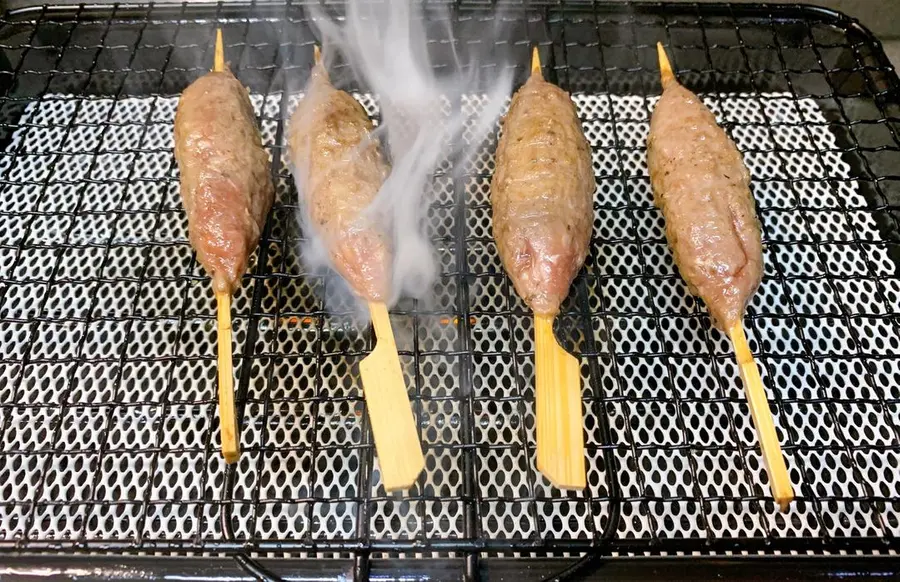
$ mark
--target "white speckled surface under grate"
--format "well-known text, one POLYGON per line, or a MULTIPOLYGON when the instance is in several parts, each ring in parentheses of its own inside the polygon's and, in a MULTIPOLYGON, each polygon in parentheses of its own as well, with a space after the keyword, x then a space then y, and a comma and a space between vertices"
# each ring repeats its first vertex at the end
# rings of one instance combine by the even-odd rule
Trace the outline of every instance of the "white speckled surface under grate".
MULTIPOLYGON (((589 490, 565 494, 551 487, 534 468, 532 321, 503 274, 491 235, 488 185, 493 163, 490 145, 471 161, 464 183, 436 177, 431 218, 443 270, 432 311, 412 310, 393 316, 426 452, 427 471, 410 493, 388 497, 380 485, 376 460, 370 476, 362 475, 370 450, 355 363, 367 352, 371 338, 343 317, 322 312, 323 281, 304 276, 298 255, 291 180, 282 168, 265 268, 248 275, 234 302, 236 373, 246 374, 247 396, 232 508, 235 538, 261 540, 357 540, 360 515, 367 515, 369 540, 420 539, 445 540, 465 537, 463 456, 474 458, 477 528, 487 539, 589 539, 604 531, 615 503, 618 539, 900 535, 898 503, 873 500, 898 497, 900 398, 900 283, 870 211, 816 102, 780 94, 727 96, 708 101, 745 153, 766 234, 766 277, 751 307, 748 330, 765 378, 798 500, 784 516, 775 512, 729 343, 709 323, 675 272, 649 186, 644 147, 652 102, 637 96, 577 95, 598 182, 591 255, 560 320, 559 338, 582 358, 589 490), (612 450, 620 498, 610 499, 604 450, 612 450), (245 346, 250 323, 257 330, 255 347, 245 346), (260 293, 259 311, 249 314, 252 294, 260 293), (607 419, 612 442, 602 438, 601 418, 607 419), (469 312, 468 326, 458 320, 461 305, 469 312)), ((171 147, 175 98, 94 99, 51 94, 28 105, 4 157, 0 250, 0 538, 38 543, 180 540, 186 544, 222 539, 219 521, 225 467, 218 452, 213 296, 188 244, 171 147)), ((267 145, 273 148, 282 115, 282 95, 254 96, 267 145)), ((462 104, 471 112, 481 104, 475 96, 462 104)))

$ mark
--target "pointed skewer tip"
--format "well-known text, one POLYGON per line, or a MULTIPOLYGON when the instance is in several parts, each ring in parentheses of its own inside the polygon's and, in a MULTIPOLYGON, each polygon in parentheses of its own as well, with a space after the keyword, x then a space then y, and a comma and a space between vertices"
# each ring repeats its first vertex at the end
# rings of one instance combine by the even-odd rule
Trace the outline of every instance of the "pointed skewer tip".
POLYGON ((539 50, 537 45, 532 48, 531 63, 531 72, 533 76, 537 76, 539 78, 543 78, 542 73, 542 68, 539 50))
POLYGON ((663 88, 666 88, 671 82, 676 81, 668 56, 661 42, 657 42, 657 48, 660 71, 661 81, 663 88))
POLYGON ((313 48, 314 63, 313 68, 313 74, 322 76, 325 80, 331 82, 326 68, 322 61, 321 49, 319 44, 315 44, 313 48))
POLYGON ((214 54, 214 61, 213 72, 223 72, 225 69, 224 50, 222 33, 221 29, 217 29, 216 36, 216 40, 214 54))

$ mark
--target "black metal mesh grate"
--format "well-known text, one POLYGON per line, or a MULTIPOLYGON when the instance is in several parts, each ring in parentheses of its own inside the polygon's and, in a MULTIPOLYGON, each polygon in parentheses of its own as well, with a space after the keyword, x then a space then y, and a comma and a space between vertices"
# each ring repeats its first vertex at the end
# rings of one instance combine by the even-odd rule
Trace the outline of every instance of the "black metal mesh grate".
MULTIPOLYGON (((897 268, 900 197, 900 84, 876 41, 850 21, 813 9, 608 4, 604 2, 510 10, 510 46, 525 65, 529 42, 542 43, 549 77, 574 93, 594 154, 597 188, 593 250, 559 320, 559 337, 582 361, 589 472, 586 492, 565 494, 551 488, 534 469, 531 319, 502 272, 491 237, 488 201, 492 143, 468 163, 461 179, 436 175, 431 216, 443 271, 432 306, 401 303, 392 316, 426 452, 427 471, 406 495, 386 495, 380 484, 355 365, 371 346, 371 334, 321 307, 325 282, 303 275, 293 214, 296 194, 282 155, 282 129, 309 71, 314 38, 300 6, 199 7, 190 5, 25 11, 4 16, 0 33, 0 150, 0 547, 4 549, 311 552, 537 552, 814 551, 894 549, 900 528, 900 279, 897 268), (666 42, 683 83, 702 94, 746 154, 765 231, 767 276, 747 318, 798 497, 789 514, 775 513, 731 351, 676 275, 650 191, 643 151, 649 115, 659 90, 653 43, 666 42), (274 163, 278 193, 257 257, 233 305, 244 453, 235 471, 227 471, 217 450, 213 296, 188 244, 171 149, 171 126, 178 92, 210 66, 214 27, 223 26, 227 56, 240 79, 249 86, 274 163)), ((454 18, 485 18, 462 3, 454 18)), ((473 112, 481 103, 474 95, 455 106, 473 112)), ((359 97, 374 115, 378 104, 360 89, 359 97)))

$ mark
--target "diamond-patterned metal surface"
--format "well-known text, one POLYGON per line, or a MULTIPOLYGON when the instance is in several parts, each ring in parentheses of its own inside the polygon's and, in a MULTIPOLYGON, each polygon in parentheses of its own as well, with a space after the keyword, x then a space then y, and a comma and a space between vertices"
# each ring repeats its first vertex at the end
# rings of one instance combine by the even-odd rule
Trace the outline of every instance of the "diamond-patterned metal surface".
MULTIPOLYGON (((644 144, 655 99, 648 62, 645 91, 605 91, 578 77, 577 59, 592 46, 576 38, 567 51, 554 47, 549 69, 563 86, 571 89, 592 148, 597 185, 592 250, 558 321, 558 337, 582 362, 589 488, 580 493, 553 489, 534 467, 533 322, 502 270, 491 232, 489 187, 495 142, 488 139, 463 166, 459 177, 447 168, 435 178, 429 217, 441 270, 430 305, 403 303, 391 314, 425 452, 426 471, 410 492, 388 496, 381 484, 356 366, 372 346, 371 333, 349 314, 324 311, 329 282, 304 273, 293 185, 282 152, 283 123, 297 101, 259 62, 287 63, 269 44, 242 39, 242 26, 287 35, 304 21, 253 18, 225 30, 238 75, 248 83, 274 165, 279 194, 262 245, 234 301, 236 372, 241 388, 243 454, 231 480, 217 451, 214 296, 189 247, 172 152, 172 123, 176 100, 168 85, 188 81, 175 56, 208 54, 209 27, 187 21, 175 26, 161 18, 136 30, 124 19, 79 24, 41 91, 28 93, 42 44, 16 35, 2 47, 23 82, 0 101, 9 117, 0 162, 0 537, 14 547, 114 543, 209 551, 228 537, 258 545, 286 541, 283 551, 350 551, 360 543, 380 548, 463 550, 472 539, 488 540, 491 551, 527 550, 536 541, 575 551, 604 536, 625 549, 666 548, 664 540, 760 541, 893 536, 900 530, 900 452, 900 296, 887 197, 853 118, 834 118, 844 100, 838 87, 826 98, 788 89, 727 91, 706 86, 702 95, 745 153, 764 230, 766 277, 749 310, 747 332, 757 353, 798 499, 787 514, 776 514, 729 342, 709 322, 676 273, 649 185, 644 144), (107 38, 96 59, 116 58, 114 36, 130 39, 128 75, 158 72, 149 96, 132 96, 126 78, 114 90, 57 89, 53 76, 81 75, 93 82, 114 74, 96 62, 83 74, 63 69, 68 55, 88 50, 92 33, 107 38), (204 42, 150 40, 198 28, 204 42), (221 530, 221 513, 230 514, 231 532, 221 530)), ((577 32, 618 22, 594 13, 587 21, 548 19, 547 27, 577 32)), ((608 68, 629 66, 619 43, 600 44, 608 68)), ((469 116, 483 107, 483 96, 471 94, 458 105, 469 116)), ((898 141, 892 132, 876 152, 897 158, 898 141)), ((749 41, 736 49, 752 71, 755 57, 749 41)), ((647 17, 660 30, 674 35, 676 22, 647 17)), ((376 116, 377 99, 361 91, 356 97, 376 116)), ((811 43, 795 49, 828 58, 828 50, 811 43)), ((701 21, 711 35, 728 29, 717 21, 701 21)), ((672 54, 691 56, 682 39, 672 54)), ((199 57, 187 76, 202 74, 199 57)), ((691 67, 683 80, 698 80, 691 67)))

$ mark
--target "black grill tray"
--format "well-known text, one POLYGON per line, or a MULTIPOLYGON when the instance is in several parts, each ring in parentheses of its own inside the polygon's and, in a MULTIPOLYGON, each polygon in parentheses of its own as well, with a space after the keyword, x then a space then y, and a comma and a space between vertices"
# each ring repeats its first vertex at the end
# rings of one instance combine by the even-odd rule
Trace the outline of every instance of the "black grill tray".
MULTIPOLYGON (((598 575, 614 580, 671 576, 788 579, 838 572, 891 576, 900 523, 900 247, 900 82, 876 38, 845 15, 807 6, 535 2, 507 7, 509 35, 495 50, 513 55, 518 83, 525 78, 530 44, 541 45, 547 77, 573 94, 592 145, 598 186, 592 251, 559 320, 558 338, 582 360, 589 488, 579 494, 553 490, 535 469, 531 318, 501 270, 491 235, 488 191, 494 143, 486 143, 460 172, 436 174, 430 218, 443 271, 431 306, 403 302, 391 311, 426 453, 427 469, 411 492, 395 497, 382 489, 355 364, 372 346, 371 332, 322 307, 325 282, 301 273, 295 192, 283 155, 283 125, 309 73, 316 36, 300 4, 254 3, 31 7, 8 11, 0 22, 0 495, 0 559, 24 577, 37 564, 71 578, 89 564, 111 579, 170 573, 214 577, 281 572, 322 578, 406 575, 436 579, 573 576, 601 565, 598 575), (691 299, 675 270, 650 193, 643 145, 659 86, 654 43, 664 41, 682 82, 706 99, 747 158, 765 234, 767 275, 745 321, 766 385, 798 499, 787 515, 776 512, 727 338, 710 327, 704 306, 691 299), (216 26, 224 30, 227 60, 254 97, 279 194, 251 269, 233 303, 243 457, 235 468, 225 468, 217 447, 213 294, 188 245, 171 150, 171 124, 178 93, 209 68, 216 26)), ((451 5, 452 25, 464 40, 472 20, 489 18, 485 3, 463 2, 451 5)), ((362 87, 351 86, 373 116, 378 104, 362 87)), ((475 95, 457 106, 471 113, 480 105, 475 95)), ((434 42, 435 63, 450 57, 434 42)))

